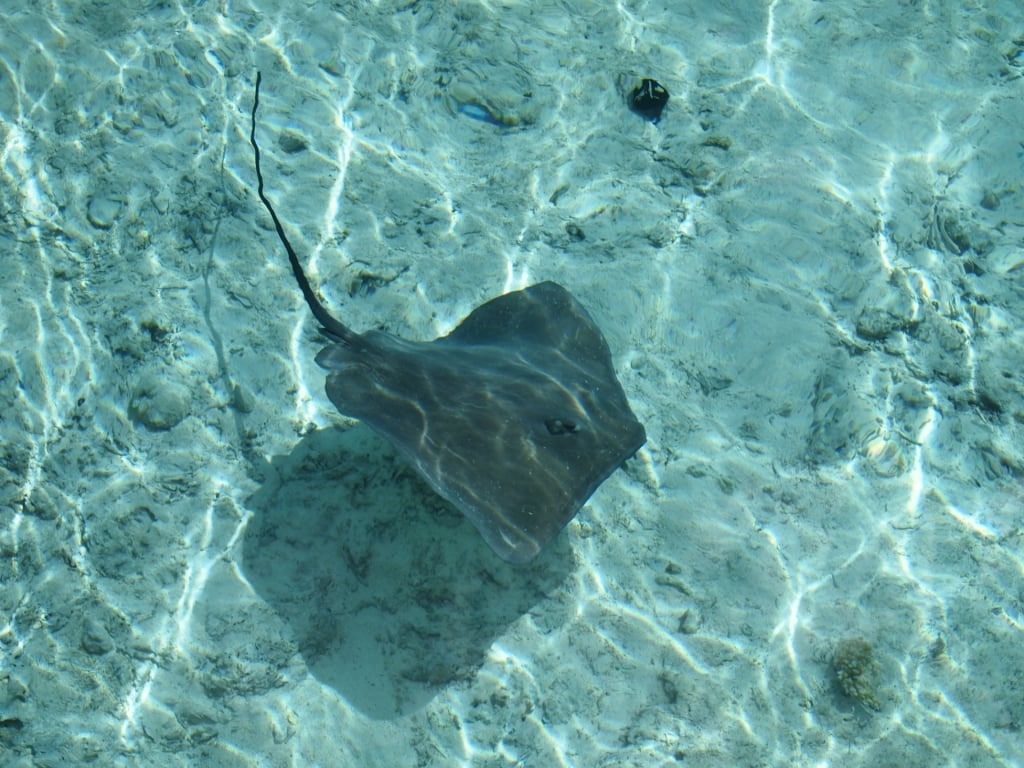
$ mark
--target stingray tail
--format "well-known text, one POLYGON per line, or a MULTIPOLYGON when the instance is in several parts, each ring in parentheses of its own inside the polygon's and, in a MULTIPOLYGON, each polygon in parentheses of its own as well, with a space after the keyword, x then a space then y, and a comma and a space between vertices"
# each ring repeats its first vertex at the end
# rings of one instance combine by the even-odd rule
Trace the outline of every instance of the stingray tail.
POLYGON ((259 91, 261 80, 261 74, 257 72, 255 87, 255 94, 252 111, 250 140, 254 151, 256 175, 258 183, 257 190, 259 198, 271 217, 279 238, 287 252, 293 273, 305 300, 317 321, 321 324, 323 333, 334 341, 349 344, 356 344, 360 336, 330 314, 316 296, 304 272, 295 252, 271 203, 264 191, 264 183, 260 163, 260 152, 256 139, 256 116, 259 103, 259 91))

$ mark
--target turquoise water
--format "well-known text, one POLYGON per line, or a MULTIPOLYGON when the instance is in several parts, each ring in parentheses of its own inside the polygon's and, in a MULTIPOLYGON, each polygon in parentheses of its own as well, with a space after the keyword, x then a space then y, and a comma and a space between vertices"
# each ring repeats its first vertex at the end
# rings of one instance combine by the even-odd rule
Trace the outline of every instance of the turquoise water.
POLYGON ((272 4, 153 3, 144 8, 90 1, 1 13, 0 26, 0 595, 0 764, 158 766, 1024 766, 1024 539, 1024 150, 1024 13, 1016 3, 671 3, 311 3, 284 12, 272 4), (490 297, 547 279, 562 283, 588 308, 609 341, 617 374, 649 438, 635 458, 610 477, 543 555, 524 569, 499 562, 470 525, 365 427, 334 412, 313 359, 322 345, 255 191, 248 125, 256 70, 263 72, 259 132, 268 191, 326 304, 356 330, 381 328, 410 339, 435 339, 490 297), (672 95, 657 126, 628 111, 624 97, 641 77, 655 77, 672 95))

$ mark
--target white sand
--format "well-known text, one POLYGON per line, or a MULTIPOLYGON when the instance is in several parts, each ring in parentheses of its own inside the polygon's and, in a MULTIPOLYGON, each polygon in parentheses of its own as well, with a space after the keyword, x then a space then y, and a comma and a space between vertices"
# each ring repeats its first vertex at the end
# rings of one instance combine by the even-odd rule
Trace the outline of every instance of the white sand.
POLYGON ((156 766, 1024 766, 1024 383, 1024 152, 1024 13, 1017 2, 693 3, 495 3, 314 3, 286 13, 238 4, 156 4, 144 13, 97 1, 8 14, 0 22, 0 668, 0 764, 156 766), (429 340, 496 294, 548 278, 566 285, 599 321, 649 443, 626 468, 611 477, 547 552, 527 569, 508 567, 368 429, 336 416, 313 358, 321 344, 254 190, 249 122, 255 70, 265 78, 259 130, 269 191, 329 306, 350 325, 429 340), (837 647, 858 636, 872 645, 869 696, 846 696, 833 668, 837 647), (622 82, 655 76, 673 95, 662 122, 654 127, 624 108, 622 82), (516 127, 502 129, 456 112, 476 100, 516 127))

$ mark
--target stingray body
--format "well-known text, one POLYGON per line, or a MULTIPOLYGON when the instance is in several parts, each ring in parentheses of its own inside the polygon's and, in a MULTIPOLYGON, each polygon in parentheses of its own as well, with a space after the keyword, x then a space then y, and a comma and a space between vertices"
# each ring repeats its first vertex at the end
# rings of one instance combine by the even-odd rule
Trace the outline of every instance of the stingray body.
POLYGON ((257 74, 251 133, 260 199, 270 215, 307 304, 332 343, 317 354, 316 362, 329 371, 325 391, 340 413, 361 420, 394 445, 436 491, 462 511, 498 555, 511 562, 528 562, 570 521, 596 488, 645 442, 645 434, 616 378, 606 340, 586 310, 561 286, 548 281, 494 298, 473 311, 448 335, 430 342, 412 342, 378 330, 359 334, 329 314, 317 298, 264 190, 255 131, 260 79, 257 74))

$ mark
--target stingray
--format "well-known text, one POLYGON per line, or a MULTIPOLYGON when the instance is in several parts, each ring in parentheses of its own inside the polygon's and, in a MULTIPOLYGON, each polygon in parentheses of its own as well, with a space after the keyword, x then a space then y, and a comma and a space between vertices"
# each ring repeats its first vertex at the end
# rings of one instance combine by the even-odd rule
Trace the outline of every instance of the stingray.
POLYGON ((515 564, 530 561, 571 520, 600 484, 641 447, 647 439, 615 375, 608 343, 587 311, 564 287, 548 281, 496 297, 475 309, 448 335, 429 342, 409 341, 376 329, 359 334, 331 315, 316 296, 265 190, 255 129, 261 77, 257 73, 250 140, 254 151, 259 198, 270 216, 301 291, 324 336, 331 341, 314 359, 327 370, 326 393, 341 414, 358 419, 389 441, 435 491, 459 509, 500 557, 515 564))

